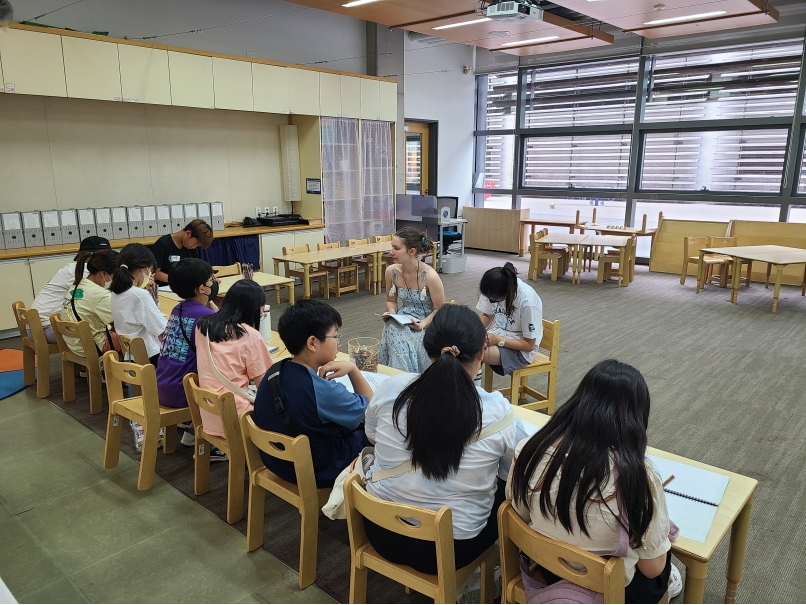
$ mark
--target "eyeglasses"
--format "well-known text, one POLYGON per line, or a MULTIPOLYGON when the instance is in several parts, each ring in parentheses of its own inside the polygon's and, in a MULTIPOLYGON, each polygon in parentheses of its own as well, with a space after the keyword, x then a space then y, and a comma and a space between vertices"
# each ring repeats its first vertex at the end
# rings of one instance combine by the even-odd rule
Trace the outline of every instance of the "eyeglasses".
POLYGON ((319 339, 323 340, 327 338, 331 338, 336 339, 337 342, 337 346, 340 346, 342 337, 341 333, 336 335, 327 335, 319 339))

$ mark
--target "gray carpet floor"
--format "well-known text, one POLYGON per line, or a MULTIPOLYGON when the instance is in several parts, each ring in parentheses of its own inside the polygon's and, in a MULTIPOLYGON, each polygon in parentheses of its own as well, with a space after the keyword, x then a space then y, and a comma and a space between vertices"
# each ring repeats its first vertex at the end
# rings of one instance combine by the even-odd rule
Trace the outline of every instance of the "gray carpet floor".
MULTIPOLYGON (((545 319, 561 319, 561 348, 557 394, 558 405, 568 398, 589 368, 602 359, 613 358, 635 365, 646 378, 653 399, 648 440, 652 446, 758 479, 739 602, 806 602, 806 582, 799 573, 806 561, 801 541, 806 533, 806 520, 798 504, 806 485, 806 409, 799 406, 806 400, 806 300, 794 286, 783 286, 777 314, 771 314, 772 290, 755 283, 740 290, 738 306, 728 303, 729 291, 711 285, 695 296, 693 277, 680 286, 678 276, 652 273, 639 265, 634 282, 628 288, 617 288, 616 283, 595 284, 595 273, 584 273, 582 285, 571 285, 569 275, 555 283, 544 277, 529 282, 542 298, 545 319)), ((345 603, 349 555, 345 525, 323 519, 320 523, 319 571, 316 586, 345 603)), ((191 448, 180 447, 174 455, 158 457, 157 473, 222 518, 226 510, 226 464, 213 465, 212 490, 204 496, 193 496, 191 448)), ((529 260, 512 255, 470 251, 465 273, 443 275, 447 299, 475 306, 480 278, 484 270, 511 260, 524 278, 529 260)), ((381 336, 382 322, 373 314, 384 311, 384 298, 360 293, 329 300, 343 316, 344 351, 347 339, 359 336, 381 336)), ((265 549, 295 569, 298 554, 298 516, 286 504, 267 501, 265 549)), ((106 414, 89 415, 85 387, 80 384, 77 401, 67 404, 60 400, 60 373, 56 366, 52 376, 52 401, 101 435, 105 430, 106 414)), ((724 601, 727 538, 711 561, 704 602, 724 601)), ((371 576, 368 595, 370 602, 410 601, 398 586, 371 576)), ((134 456, 130 432, 125 432, 124 453, 134 456)), ((285 304, 271 310, 275 328, 285 304)), ((17 338, 3 341, 5 347, 20 346, 17 338)), ((496 378, 495 387, 505 386, 505 378, 496 378)), ((531 379, 540 388, 545 379, 531 379)), ((243 521, 235 528, 245 530, 243 521)))

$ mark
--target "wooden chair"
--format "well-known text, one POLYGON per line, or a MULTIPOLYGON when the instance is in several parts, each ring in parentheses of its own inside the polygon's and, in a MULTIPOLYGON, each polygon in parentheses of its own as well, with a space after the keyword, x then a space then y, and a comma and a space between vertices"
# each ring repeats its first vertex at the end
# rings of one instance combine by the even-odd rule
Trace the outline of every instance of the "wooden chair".
POLYGON ((243 442, 233 393, 227 390, 222 393, 200 388, 197 374, 189 373, 183 377, 184 388, 193 423, 195 436, 194 491, 195 495, 203 495, 210 490, 210 443, 226 454, 229 460, 228 474, 227 521, 230 525, 243 519, 245 458, 243 442), (210 435, 205 432, 200 409, 220 417, 224 428, 225 437, 210 435))
POLYGON ((239 262, 235 262, 234 264, 226 266, 213 266, 212 268, 215 276, 218 278, 236 275, 240 276, 242 273, 241 265, 239 262))
MULTIPOLYGON (((536 399, 536 402, 525 404, 521 407, 532 410, 546 408, 548 414, 552 414, 555 408, 559 350, 560 320, 550 321, 542 319, 543 332, 539 348, 549 352, 548 356, 540 352, 536 353, 535 357, 531 363, 513 372, 511 378, 511 387, 499 390, 505 397, 509 396, 512 405, 518 405, 521 398, 528 395, 536 399), (548 373, 547 389, 545 394, 538 391, 528 386, 528 378, 534 374, 548 373)), ((492 392, 493 372, 488 364, 485 368, 484 387, 486 391, 492 392)))
MULTIPOLYGON (((121 345, 124 360, 128 360, 141 365, 145 365, 150 363, 150 361, 144 341, 141 337, 137 337, 133 338, 129 336, 118 334, 118 338, 121 345)), ((132 396, 141 396, 141 390, 139 386, 131 385, 131 392, 132 396)))
MULTIPOLYGON (((326 270, 322 268, 316 268, 312 266, 308 275, 311 285, 313 280, 317 278, 320 295, 323 295, 325 299, 329 299, 328 274, 326 270)), ((289 246, 283 247, 283 255, 301 254, 310 252, 310 248, 308 244, 297 246, 289 246)), ((292 269, 289 262, 285 262, 285 276, 295 278, 304 279, 304 271, 301 269, 292 269)))
MULTIPOLYGON (((502 590, 501 603, 526 603, 519 561, 521 551, 536 563, 558 576, 580 586, 604 594, 604 603, 625 603, 625 575, 623 559, 618 557, 603 558, 565 543, 551 539, 536 532, 523 521, 514 509, 510 499, 503 503, 498 512, 502 590), (585 571, 579 571, 568 564, 570 562, 583 565, 585 571)), ((545 581, 540 577, 536 576, 541 581, 545 581)))
MULTIPOLYGON (((381 256, 381 275, 383 276, 386 268, 389 264, 393 264, 394 262, 391 256, 388 253, 381 256)), ((371 237, 372 243, 387 242, 391 242, 394 235, 390 234, 391 235, 377 236, 371 237)), ((381 284, 381 289, 385 288, 385 280, 382 279, 381 284)))
MULTIPOLYGON (((684 257, 681 272, 680 283, 685 284, 689 264, 699 265, 699 250, 706 247, 712 247, 712 236, 684 236, 684 257)), ((706 272, 704 282, 710 281, 714 266, 720 267, 720 274, 722 277, 722 281, 726 286, 727 267, 730 262, 730 256, 711 254, 705 254, 703 258, 704 268, 706 272)), ((698 284, 696 292, 700 289, 698 284)))
POLYGON ((480 603, 494 603, 494 582, 493 571, 496 548, 494 544, 474 561, 462 569, 455 568, 452 510, 446 505, 437 511, 381 500, 371 495, 362 487, 356 474, 348 475, 344 485, 344 491, 351 551, 350 603, 366 603, 367 575, 369 569, 379 573, 433 599, 435 603, 456 603, 456 589, 481 565, 481 580, 480 603), (408 566, 390 562, 379 555, 369 542, 364 527, 364 518, 396 534, 436 543, 437 574, 424 574, 408 566), (412 525, 400 520, 412 518, 419 520, 420 525, 412 525))
POLYGON ((175 450, 177 437, 176 424, 192 420, 189 408, 170 408, 159 405, 155 367, 151 364, 140 364, 119 361, 116 353, 110 350, 103 357, 109 408, 103 463, 104 469, 112 469, 118 466, 122 431, 124 418, 143 426, 144 432, 137 486, 138 490, 148 490, 153 484, 160 429, 164 428, 163 452, 170 455, 175 450), (141 387, 142 395, 137 397, 124 398, 123 382, 141 387))
POLYGON ((43 329, 38 311, 32 308, 26 309, 22 301, 17 301, 12 304, 12 310, 14 314, 23 344, 23 368, 24 386, 30 386, 36 382, 38 398, 47 398, 50 393, 50 355, 59 353, 58 343, 48 343, 43 329), (27 335, 29 327, 31 336, 27 335))
POLYGON ((567 249, 556 248, 545 244, 541 244, 536 241, 547 234, 547 230, 543 230, 535 234, 530 234, 530 264, 528 274, 528 279, 537 280, 537 275, 542 273, 548 266, 551 262, 551 280, 556 281, 559 276, 567 273, 569 255, 567 249))
POLYGON ((308 436, 302 435, 295 438, 258 428, 254 422, 252 411, 248 411, 240 417, 241 434, 249 473, 249 497, 246 546, 248 551, 253 551, 262 545, 264 537, 264 505, 267 491, 284 500, 298 509, 301 516, 300 553, 298 585, 303 589, 315 582, 318 534, 318 517, 331 492, 330 488, 317 489, 308 436), (259 452, 293 463, 297 480, 296 484, 285 481, 265 467, 259 452))
POLYGON ((76 400, 75 387, 75 379, 80 367, 86 368, 89 388, 90 412, 96 414, 102 412, 102 403, 103 393, 98 350, 89 325, 86 320, 75 322, 60 319, 59 314, 51 314, 51 323, 61 357, 63 397, 64 402, 70 402, 76 400), (84 357, 77 355, 70 349, 65 340, 65 336, 78 339, 85 353, 84 357))
MULTIPOLYGON (((339 262, 331 264, 326 263, 322 266, 329 274, 333 274, 334 278, 333 290, 339 298, 342 293, 354 291, 359 293, 358 270, 357 264, 346 264, 339 262)), ((326 244, 317 244, 319 251, 340 248, 340 242, 333 242, 326 244)), ((331 285, 328 278, 325 283, 329 292, 331 285)))
POLYGON ((597 282, 601 283, 615 275, 619 278, 618 285, 627 287, 634 278, 635 250, 637 240, 636 236, 631 236, 628 241, 624 253, 624 259, 625 267, 618 267, 622 272, 620 278, 615 271, 615 266, 619 266, 621 254, 618 249, 608 251, 599 258, 597 282))
MULTIPOLYGON (((726 287, 728 278, 732 273, 733 269, 741 271, 742 265, 747 265, 747 271, 745 281, 745 286, 749 288, 752 268, 752 260, 738 259, 739 265, 738 270, 734 265, 735 263, 733 257, 726 255, 714 255, 725 259, 724 269, 720 275, 720 287, 726 287)), ((716 248, 735 247, 738 245, 737 240, 737 236, 710 236, 709 247, 716 248)), ((711 277, 709 274, 703 283, 708 283, 711 277)))
MULTIPOLYGON (((372 288, 373 256, 360 256, 358 257, 352 257, 351 262, 359 267, 364 269, 365 279, 365 290, 369 291, 372 288)), ((362 239, 347 239, 347 247, 353 247, 357 245, 366 244, 370 243, 369 238, 362 239)))

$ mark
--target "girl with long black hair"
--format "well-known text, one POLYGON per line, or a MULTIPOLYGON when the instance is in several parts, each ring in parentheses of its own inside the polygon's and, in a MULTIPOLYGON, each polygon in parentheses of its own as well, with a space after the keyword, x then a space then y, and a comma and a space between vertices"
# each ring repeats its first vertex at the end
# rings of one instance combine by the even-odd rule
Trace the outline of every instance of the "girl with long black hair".
MULTIPOLYGON (((422 342, 432 364, 421 374, 401 374, 385 380, 377 389, 367 408, 365 429, 368 439, 375 443, 375 457, 367 490, 381 499, 437 510, 447 504, 452 510, 456 568, 466 566, 497 540, 497 510, 504 498, 503 479, 508 473, 516 443, 526 434, 508 403, 499 392, 488 393, 472 384, 481 365, 486 344, 485 329, 476 313, 463 305, 444 305, 435 313, 422 342)), ((436 573, 435 544, 397 535, 369 522, 365 522, 368 538, 379 553, 390 561, 409 565, 424 573, 436 573)))
MULTIPOLYGON (((622 533, 627 533, 629 545, 625 558, 626 603, 658 603, 667 590, 671 569, 669 532, 670 528, 664 492, 659 478, 646 458, 647 430, 650 408, 650 395, 642 375, 633 367, 615 360, 604 360, 590 370, 569 400, 557 410, 548 423, 532 437, 518 444, 516 459, 508 481, 507 492, 520 516, 537 532, 602 556, 617 553, 622 533)), ((548 582, 558 579, 546 571, 548 582)))

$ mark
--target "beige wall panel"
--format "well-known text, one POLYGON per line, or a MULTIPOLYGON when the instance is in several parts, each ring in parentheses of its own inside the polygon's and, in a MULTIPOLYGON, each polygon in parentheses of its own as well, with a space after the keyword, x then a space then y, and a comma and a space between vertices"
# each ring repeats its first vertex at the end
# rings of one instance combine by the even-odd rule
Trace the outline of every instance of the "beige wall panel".
POLYGON ((68 96, 73 98, 94 99, 108 101, 121 100, 120 69, 118 59, 118 45, 110 42, 63 36, 62 41, 65 75, 68 96))
POLYGON ((323 228, 318 230, 294 232, 294 246, 300 246, 309 245, 311 251, 317 251, 317 244, 324 243, 325 232, 323 228))
POLYGON ((319 94, 320 114, 323 116, 340 117, 342 114, 341 91, 341 75, 326 73, 321 73, 319 76, 319 94))
POLYGON ((30 270, 34 294, 38 293, 44 285, 50 281, 58 271, 68 264, 73 261, 75 254, 71 254, 54 257, 35 257, 30 260, 30 270))
POLYGON ((261 112, 284 114, 289 113, 288 69, 283 67, 253 63, 252 68, 253 101, 254 111, 261 112))
POLYGON ((173 107, 145 106, 148 144, 154 204, 198 203, 204 200, 224 202, 225 220, 230 221, 230 186, 228 168, 225 112, 173 107))
POLYGON ((239 61, 213 57, 213 72, 215 108, 248 111, 253 111, 253 96, 251 62, 239 61))
POLYGON ((5 284, 14 284, 13 288, 8 287, 0 289, 0 308, 8 309, 8 312, 0 313, 0 331, 17 327, 14 315, 10 312, 11 304, 16 301, 22 301, 27 308, 33 301, 34 295, 29 267, 27 260, 0 262, 0 279, 5 284))
POLYGON ((13 84, 16 94, 22 94, 66 97, 66 90, 61 40, 60 36, 14 29, 0 28, 0 53, 3 59, 4 80, 7 86, 13 84))
POLYGON ((383 82, 379 82, 379 119, 390 122, 395 122, 397 119, 397 103, 398 99, 397 92, 397 83, 383 82))
POLYGON ((290 204, 282 201, 282 182, 280 165, 279 126, 287 123, 287 116, 234 112, 226 112, 226 130, 231 202, 229 209, 231 218, 226 220, 241 220, 246 216, 253 216, 255 206, 278 206, 281 212, 290 211, 290 204))
POLYGON ((56 207, 56 200, 43 97, 9 94, 0 94, 0 182, 2 186, 0 197, 0 211, 4 212, 28 209, 52 209, 56 207))
POLYGON ((319 72, 291 68, 287 68, 288 79, 289 109, 291 113, 316 116, 320 115, 319 89, 319 72))
POLYGON ((379 86, 380 82, 376 80, 361 79, 361 119, 379 120, 379 86))
POLYGON ((57 200, 59 209, 92 207, 146 205, 151 203, 151 178, 149 173, 148 146, 143 105, 72 99, 45 98, 45 106, 57 200))
POLYGON ((355 77, 345 76, 340 76, 341 84, 341 92, 342 116, 348 118, 361 118, 361 79, 355 77))
POLYGON ((162 49, 155 49, 123 44, 119 44, 118 49, 120 70, 121 92, 124 101, 140 102, 150 104, 171 105, 170 77, 167 51, 162 49))
MULTIPOLYGON (((283 252, 283 247, 289 247, 294 245, 294 233, 286 233, 284 234, 266 234, 261 236, 260 241, 261 263, 261 271, 274 274, 274 265, 273 258, 277 256, 281 256, 283 252)), ((284 275, 284 265, 280 263, 279 270, 279 274, 284 275)))
POLYGON ((198 55, 168 51, 171 86, 172 105, 177 106, 204 108, 214 108, 214 95, 212 65, 212 58, 198 55))

